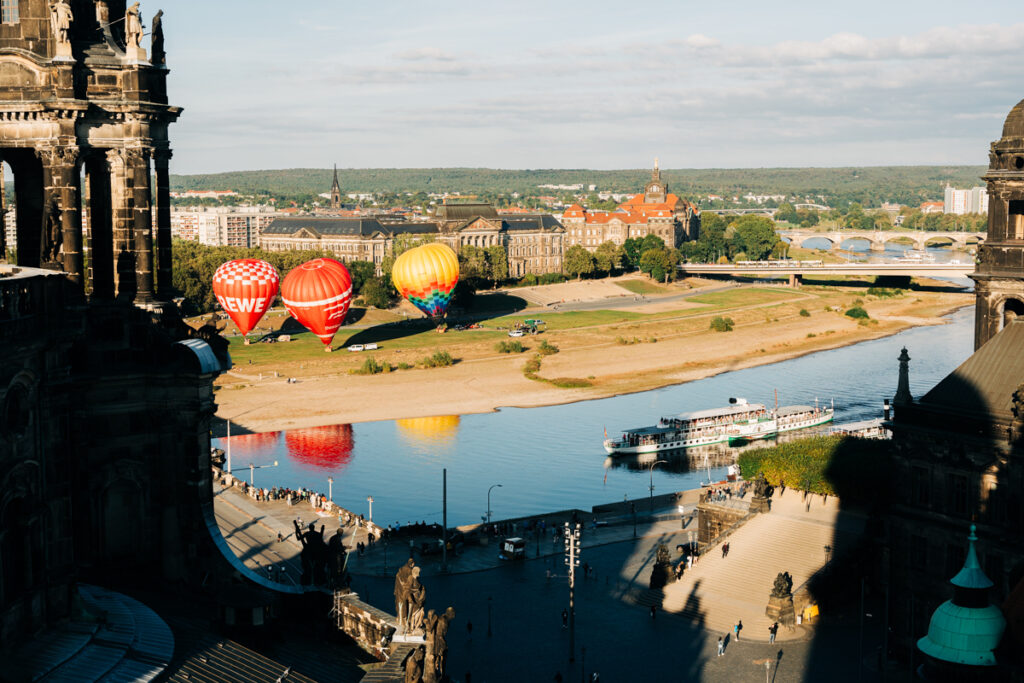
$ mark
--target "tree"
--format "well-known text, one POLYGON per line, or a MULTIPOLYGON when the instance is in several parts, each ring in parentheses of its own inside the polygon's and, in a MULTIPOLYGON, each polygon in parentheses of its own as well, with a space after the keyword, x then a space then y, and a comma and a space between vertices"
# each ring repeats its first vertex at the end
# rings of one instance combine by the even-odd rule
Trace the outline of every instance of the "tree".
POLYGON ((782 221, 791 223, 795 223, 799 221, 798 213, 791 203, 787 202, 784 202, 779 205, 774 217, 776 221, 782 221))
POLYGON ((493 281, 495 285, 508 279, 509 274, 508 267, 508 258, 506 248, 501 245, 495 245, 486 248, 486 254, 488 269, 488 277, 493 281))
POLYGON ((658 281, 663 281, 675 279, 675 266, 678 262, 678 252, 664 247, 649 249, 643 252, 640 258, 640 270, 658 281))
POLYGON ((621 267, 621 252, 620 248, 610 241, 605 241, 596 248, 594 254, 596 270, 609 274, 614 270, 621 267))
POLYGON ((584 274, 589 274, 593 272, 595 268, 595 261, 590 252, 580 245, 573 245, 563 254, 563 270, 571 276, 579 278, 584 274))
POLYGON ((624 266, 634 269, 638 267, 640 257, 642 240, 635 238, 629 238, 624 241, 623 248, 626 258, 624 262, 624 266))
POLYGON ((364 302, 368 305, 376 308, 383 309, 389 308, 392 303, 392 297, 388 285, 390 282, 390 278, 378 277, 372 277, 364 283, 361 296, 364 302))
POLYGON ((465 245, 458 251, 459 262, 460 278, 465 279, 471 278, 480 279, 487 279, 489 276, 489 270, 487 260, 487 252, 482 248, 470 245, 465 245))
POLYGON ((735 238, 750 260, 763 260, 769 256, 776 244, 780 240, 775 230, 775 226, 772 220, 763 216, 746 215, 739 218, 733 225, 735 229, 735 238))
POLYGON ((374 276, 375 268, 373 262, 356 260, 345 264, 351 276, 352 280, 353 292, 358 295, 361 292, 366 281, 374 276))
POLYGON ((640 250, 641 255, 645 252, 651 249, 662 248, 666 246, 664 241, 656 235, 650 234, 644 237, 641 243, 640 250))

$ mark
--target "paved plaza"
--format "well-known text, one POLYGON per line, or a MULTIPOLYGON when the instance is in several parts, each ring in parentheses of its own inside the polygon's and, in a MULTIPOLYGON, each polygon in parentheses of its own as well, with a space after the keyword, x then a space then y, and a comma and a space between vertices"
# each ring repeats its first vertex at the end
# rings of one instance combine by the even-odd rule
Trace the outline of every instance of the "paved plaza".
MULTIPOLYGON (((581 559, 591 567, 590 577, 577 573, 575 648, 570 662, 569 631, 562 626, 561 613, 569 599, 561 542, 529 536, 527 560, 513 563, 497 560, 498 542, 469 545, 449 561, 449 573, 441 572, 440 555, 415 556, 424 573, 429 608, 439 610, 453 604, 458 614, 450 632, 450 675, 460 682, 469 672, 473 681, 553 681, 559 672, 565 681, 586 680, 596 670, 603 681, 766 681, 831 681, 879 680, 871 653, 876 652, 881 638, 876 616, 865 619, 864 658, 858 658, 860 631, 856 615, 835 615, 811 628, 780 629, 776 644, 769 643, 764 609, 775 573, 790 570, 796 587, 828 559, 820 548, 829 542, 841 547, 843 534, 860 530, 863 518, 841 512, 837 501, 791 491, 776 499, 771 513, 755 517, 731 537, 728 558, 716 550, 703 557, 680 581, 658 592, 647 589, 653 558, 660 542, 673 549, 689 540, 696 521, 670 508, 643 509, 634 526, 632 515, 598 515, 599 527, 593 529, 593 516, 588 514, 581 559), (731 627, 740 619, 744 626, 737 642, 731 627), (725 655, 717 657, 718 637, 725 639, 725 655)), ((217 515, 222 531, 250 567, 286 566, 285 581, 298 580, 298 544, 292 536, 291 519, 322 520, 329 537, 339 525, 336 517, 321 517, 307 504, 261 503, 231 489, 217 491, 217 515)), ((406 543, 377 543, 361 557, 352 552, 349 564, 354 589, 365 602, 393 612, 393 573, 410 554, 406 543)), ((348 528, 346 543, 365 542, 365 531, 348 528)), ((902 680, 892 672, 887 680, 902 680)))

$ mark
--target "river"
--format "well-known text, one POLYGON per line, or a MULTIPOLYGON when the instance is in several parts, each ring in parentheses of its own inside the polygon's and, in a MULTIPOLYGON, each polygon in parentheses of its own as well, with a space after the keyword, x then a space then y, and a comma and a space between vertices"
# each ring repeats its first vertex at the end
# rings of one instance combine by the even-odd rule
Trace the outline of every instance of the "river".
MULTIPOLYGON (((911 391, 917 398, 969 356, 973 346, 973 306, 949 315, 947 325, 913 328, 889 337, 759 367, 727 372, 706 379, 639 393, 564 405, 521 409, 507 408, 495 413, 396 420, 231 436, 232 461, 237 475, 248 478, 251 463, 256 485, 311 488, 326 493, 331 489, 335 502, 356 512, 368 513, 367 496, 372 496, 375 522, 441 521, 443 468, 447 468, 448 524, 477 522, 487 511, 487 492, 492 486, 491 509, 495 520, 574 507, 586 509, 600 503, 647 498, 652 475, 656 494, 695 487, 703 480, 724 478, 724 466, 690 468, 687 457, 677 457, 651 471, 644 464, 607 459, 601 445, 605 428, 610 435, 624 429, 654 424, 660 416, 726 405, 731 396, 770 404, 777 389, 780 405, 835 401, 837 423, 880 417, 883 398, 895 394, 900 347, 907 346, 911 357, 910 373, 911 391)), ((215 447, 227 448, 226 439, 214 439, 215 447)))

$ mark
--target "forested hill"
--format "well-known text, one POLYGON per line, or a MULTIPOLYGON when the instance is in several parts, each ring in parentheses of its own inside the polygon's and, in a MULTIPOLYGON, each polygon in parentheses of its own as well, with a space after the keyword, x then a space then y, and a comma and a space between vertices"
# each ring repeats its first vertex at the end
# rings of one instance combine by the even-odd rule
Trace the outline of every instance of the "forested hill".
MULTIPOLYGON (((978 179, 986 170, 981 166, 891 166, 885 167, 722 169, 663 169, 662 174, 672 191, 684 197, 708 195, 781 194, 799 197, 821 195, 838 203, 853 201, 876 206, 883 200, 911 204, 940 199, 945 184, 966 189, 983 183, 978 179)), ((338 169, 339 181, 344 192, 436 192, 545 194, 538 185, 594 185, 601 191, 634 192, 641 189, 650 176, 650 169, 610 170, 562 169, 519 170, 456 168, 430 169, 338 169)), ((171 175, 173 190, 216 189, 280 196, 315 194, 330 191, 332 169, 282 169, 195 175, 171 175)))

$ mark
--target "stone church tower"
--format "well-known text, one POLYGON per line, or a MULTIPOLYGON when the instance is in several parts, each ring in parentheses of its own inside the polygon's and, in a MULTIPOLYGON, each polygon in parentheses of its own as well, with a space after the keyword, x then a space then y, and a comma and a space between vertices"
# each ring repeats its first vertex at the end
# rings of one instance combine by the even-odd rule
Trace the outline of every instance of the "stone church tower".
POLYGON ((1001 139, 992 143, 990 150, 990 167, 983 179, 987 181, 989 199, 989 213, 988 236, 984 244, 979 247, 979 262, 973 278, 976 284, 975 350, 979 348, 1011 321, 1024 313, 1024 99, 1010 111, 1005 121, 1001 139))
POLYGON ((338 178, 336 165, 335 164, 334 169, 333 181, 330 193, 330 209, 341 209, 342 205, 342 199, 340 186, 338 178))
MULTIPOLYGON (((10 165, 16 179, 17 265, 66 271, 80 292, 96 299, 117 299, 153 309, 171 297, 171 242, 168 168, 171 155, 167 134, 182 109, 168 105, 162 15, 157 12, 148 25, 150 55, 142 45, 144 29, 137 2, 130 6, 123 0, 1 0, 0 5, 0 158, 10 165), (84 196, 89 224, 84 237, 82 223, 84 196), (87 273, 83 251, 89 252, 87 273)), ((6 245, 0 244, 0 259, 6 258, 6 245)))
POLYGON ((668 189, 666 184, 662 181, 660 173, 659 162, 656 157, 653 168, 651 180, 645 185, 644 194, 644 203, 650 204, 655 203, 664 203, 667 201, 668 189))

